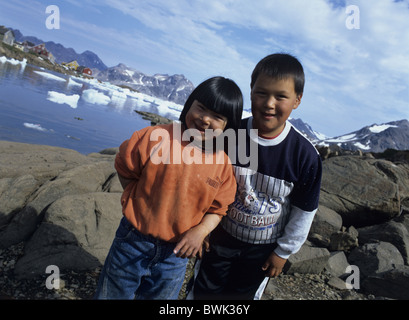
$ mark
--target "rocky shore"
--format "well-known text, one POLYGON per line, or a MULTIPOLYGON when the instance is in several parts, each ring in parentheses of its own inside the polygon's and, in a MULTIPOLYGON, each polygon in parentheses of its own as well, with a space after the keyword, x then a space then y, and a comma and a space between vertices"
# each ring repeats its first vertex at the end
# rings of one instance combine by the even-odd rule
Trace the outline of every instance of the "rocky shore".
MULTIPOLYGON (((116 148, 86 155, 71 150, 55 147, 0 141, 0 299, 91 299, 95 291, 97 279, 121 216, 120 198, 122 190, 113 166, 116 148), (50 287, 48 277, 56 275, 46 271, 49 266, 58 266, 60 282, 58 288, 50 287)), ((358 155, 334 153, 328 150, 321 150, 324 159, 320 206, 307 241, 300 251, 288 260, 284 274, 270 280, 262 296, 262 300, 359 300, 382 299, 409 299, 409 162, 406 153, 390 151, 378 155, 364 154, 358 155)), ((184 299, 186 294, 182 291, 179 298, 184 299)), ((187 274, 187 280, 191 274, 191 267, 187 274)))

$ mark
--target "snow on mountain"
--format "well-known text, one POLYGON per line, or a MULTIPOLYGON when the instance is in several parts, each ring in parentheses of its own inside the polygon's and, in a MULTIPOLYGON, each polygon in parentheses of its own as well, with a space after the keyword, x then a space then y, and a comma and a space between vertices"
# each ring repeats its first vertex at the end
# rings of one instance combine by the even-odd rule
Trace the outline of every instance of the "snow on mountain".
POLYGON ((314 141, 318 146, 328 146, 335 145, 343 149, 352 151, 359 150, 366 152, 382 152, 387 149, 404 150, 409 150, 409 121, 405 119, 405 120, 396 121, 382 124, 374 124, 363 128, 357 131, 344 135, 332 138, 328 138, 314 141))
POLYGON ((192 83, 182 75, 174 75, 170 76, 166 74, 157 74, 150 76, 129 67, 121 63, 116 66, 108 68, 102 71, 98 70, 97 69, 93 76, 102 81, 107 81, 113 84, 127 86, 142 93, 183 105, 194 88, 192 83))

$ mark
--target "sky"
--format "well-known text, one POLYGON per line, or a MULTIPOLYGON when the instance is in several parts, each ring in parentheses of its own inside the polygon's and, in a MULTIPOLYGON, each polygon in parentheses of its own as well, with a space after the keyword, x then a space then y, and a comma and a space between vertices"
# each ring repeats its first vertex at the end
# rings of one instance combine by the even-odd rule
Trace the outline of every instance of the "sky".
POLYGON ((292 118, 300 118, 315 130, 330 137, 340 136, 373 124, 380 124, 409 118, 409 0, 168 0, 67 0, 63 1, 23 0, 0 0, 0 25, 18 29, 26 36, 35 36, 45 41, 53 41, 72 48, 78 53, 89 50, 97 54, 108 67, 122 63, 147 75, 160 74, 182 74, 196 86, 207 78, 218 75, 230 78, 236 82, 242 90, 245 101, 244 109, 250 109, 250 79, 252 71, 259 60, 272 53, 283 52, 296 56, 304 66, 306 82, 301 105, 292 114, 292 118), (58 11, 46 9, 51 5, 57 6, 58 11))

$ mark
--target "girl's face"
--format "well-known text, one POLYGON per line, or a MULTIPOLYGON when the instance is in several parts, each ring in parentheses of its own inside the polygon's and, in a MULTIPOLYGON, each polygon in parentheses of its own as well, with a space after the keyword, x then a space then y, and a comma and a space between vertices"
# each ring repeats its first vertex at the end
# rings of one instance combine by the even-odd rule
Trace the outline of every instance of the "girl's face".
POLYGON ((199 131, 200 135, 199 139, 206 140, 205 134, 205 130, 209 129, 213 130, 212 134, 208 138, 212 138, 222 133, 227 125, 227 117, 217 113, 207 108, 201 103, 195 99, 186 115, 185 120, 186 125, 188 129, 195 129, 199 131), (222 130, 217 133, 213 132, 218 129, 222 130))

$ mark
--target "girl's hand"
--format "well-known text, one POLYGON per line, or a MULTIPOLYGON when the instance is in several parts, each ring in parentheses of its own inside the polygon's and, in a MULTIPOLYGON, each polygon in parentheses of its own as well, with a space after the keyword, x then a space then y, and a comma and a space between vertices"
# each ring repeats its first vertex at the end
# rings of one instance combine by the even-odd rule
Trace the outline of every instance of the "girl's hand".
POLYGON ((177 257, 186 258, 194 258, 198 253, 199 258, 201 258, 202 252, 203 242, 205 238, 209 233, 207 229, 204 225, 200 224, 192 228, 183 234, 181 238, 175 247, 174 252, 177 257))

